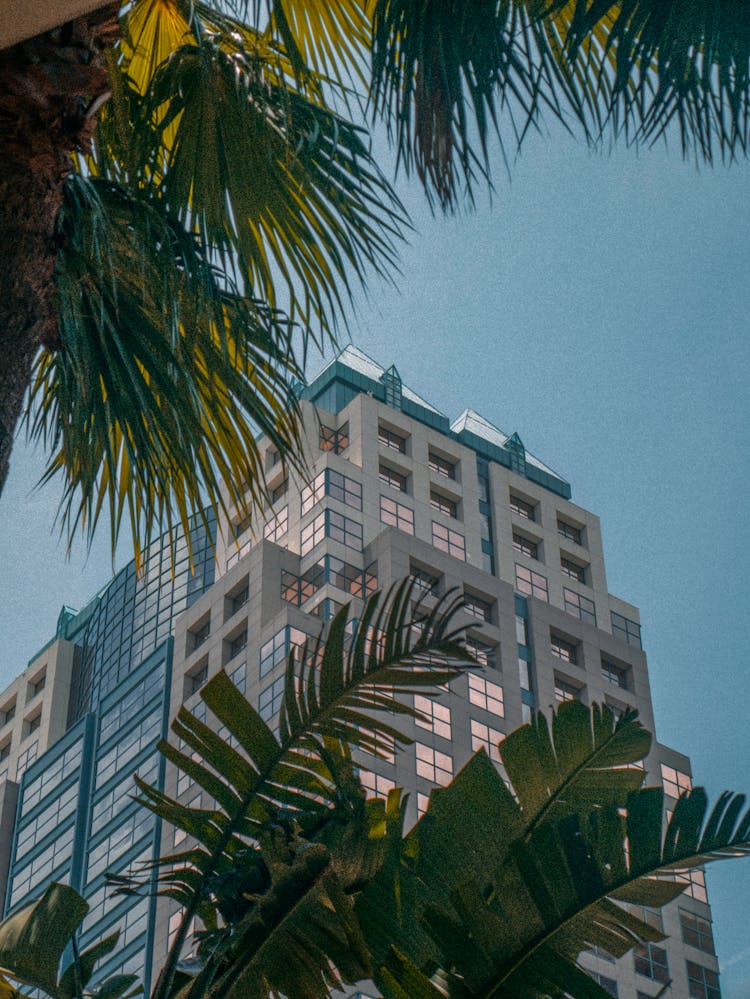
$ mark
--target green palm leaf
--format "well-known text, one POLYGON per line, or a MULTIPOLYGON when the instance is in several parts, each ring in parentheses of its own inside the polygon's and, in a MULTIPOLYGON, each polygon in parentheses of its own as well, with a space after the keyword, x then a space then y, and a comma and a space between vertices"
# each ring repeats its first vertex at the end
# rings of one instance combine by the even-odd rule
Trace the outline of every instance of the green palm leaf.
MULTIPOLYGON (((324 644, 321 638, 305 646, 298 657, 290 654, 278 737, 222 671, 201 689, 201 698, 231 738, 231 745, 183 707, 172 727, 184 748, 160 743, 161 752, 215 800, 214 809, 194 810, 137 780, 144 806, 193 837, 197 844, 188 851, 158 860, 160 891, 184 905, 184 918, 154 998, 169 996, 178 954, 194 913, 211 922, 217 884, 241 868, 261 900, 274 884, 263 881, 269 868, 261 847, 269 829, 291 826, 307 838, 322 838, 331 854, 348 856, 346 883, 357 882, 374 864, 367 850, 360 856, 357 849, 333 850, 329 825, 342 810, 348 815, 364 806, 364 797, 345 745, 377 752, 392 738, 402 745, 411 741, 381 715, 392 708, 417 717, 419 712, 398 700, 400 693, 419 691, 438 697, 443 685, 457 675, 459 664, 473 662, 461 644, 463 628, 454 629, 451 622, 463 603, 449 593, 428 612, 413 614, 414 581, 406 580, 382 598, 378 592, 366 602, 355 636, 348 648, 345 638, 350 607, 344 607, 330 625, 324 644)), ((338 913, 347 926, 351 908, 333 904, 334 884, 324 863, 309 884, 328 894, 317 903, 338 913)), ((248 981, 258 972, 255 947, 238 945, 246 960, 248 981)), ((364 843, 369 840, 372 823, 382 828, 383 817, 369 815, 364 821, 364 843)), ((119 879, 120 891, 141 891, 137 880, 119 879)), ((315 964, 315 973, 326 982, 327 966, 315 964)), ((242 939, 242 932, 234 928, 231 940, 242 939)), ((277 988, 288 994, 289 982, 277 988)), ((346 976, 346 965, 337 971, 346 976)), ((310 941, 311 953, 319 953, 310 941)))
MULTIPOLYGON (((581 951, 598 945, 619 958, 638 942, 660 940, 663 936, 624 907, 624 903, 659 907, 677 896, 683 887, 672 874, 719 858, 750 854, 750 815, 741 796, 723 795, 710 815, 702 788, 682 796, 665 831, 662 788, 629 789, 623 781, 614 793, 599 794, 601 779, 589 780, 591 759, 612 768, 632 762, 638 742, 644 749, 644 733, 627 718, 618 736, 617 726, 603 725, 603 713, 587 713, 589 750, 585 753, 581 739, 563 769, 546 732, 539 725, 508 737, 516 742, 508 758, 515 761, 518 803, 482 751, 474 757, 448 788, 434 791, 428 811, 405 840, 400 860, 385 866, 357 900, 356 910, 376 966, 376 980, 386 999, 414 995, 522 999, 554 995, 601 999, 606 993, 574 964, 581 951), (399 908, 383 904, 398 886, 399 908), (520 762, 521 745, 531 749, 532 761, 520 762), (539 770, 529 790, 521 786, 532 770, 539 770), (430 981, 436 968, 440 970, 441 988, 430 981)), ((564 705, 565 726, 576 735, 582 716, 564 705)), ((558 714, 552 729, 562 733, 558 714)))
POLYGON ((238 295, 221 283, 202 246, 165 210, 165 205, 100 178, 70 180, 59 228, 64 243, 57 275, 62 350, 39 356, 32 391, 31 432, 53 452, 45 479, 61 474, 64 484, 61 518, 71 537, 78 526, 90 538, 104 506, 110 511, 113 549, 124 518, 129 522, 138 555, 154 534, 167 531, 173 539, 178 525, 189 538, 191 522, 205 518, 206 503, 226 513, 230 504, 242 510, 267 499, 264 472, 256 441, 258 430, 268 437, 286 461, 295 462, 299 449, 298 405, 290 383, 300 375, 292 347, 292 327, 283 317, 238 295))

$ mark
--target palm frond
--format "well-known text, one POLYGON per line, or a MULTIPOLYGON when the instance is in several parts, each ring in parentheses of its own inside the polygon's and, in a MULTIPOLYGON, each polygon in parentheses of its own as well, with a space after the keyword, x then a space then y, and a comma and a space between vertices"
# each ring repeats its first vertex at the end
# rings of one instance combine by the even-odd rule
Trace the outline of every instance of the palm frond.
POLYGON ((53 452, 44 480, 60 475, 65 483, 60 518, 71 539, 79 526, 89 539, 105 505, 111 517, 113 550, 124 518, 130 523, 137 555, 156 533, 167 532, 173 539, 179 525, 189 539, 191 523, 204 518, 206 504, 225 513, 231 504, 242 510, 267 499, 264 473, 256 441, 258 431, 267 436, 286 461, 295 462, 300 451, 298 403, 290 385, 302 373, 295 360, 290 322, 266 307, 244 299, 220 280, 200 243, 165 210, 164 204, 98 178, 74 177, 69 182, 59 228, 63 244, 56 278, 63 349, 39 356, 33 385, 30 432, 53 452))
MULTIPOLYGON (((528 729, 508 757, 516 760, 518 803, 481 750, 447 788, 434 791, 428 811, 404 840, 401 863, 386 865, 358 898, 356 910, 376 966, 375 979, 386 999, 412 994, 434 999, 444 994, 430 979, 437 968, 450 996, 515 999, 567 994, 578 999, 602 999, 605 993, 574 963, 581 951, 598 945, 618 958, 639 942, 660 940, 664 936, 632 913, 627 904, 661 907, 684 890, 673 874, 724 857, 750 854, 750 815, 741 796, 723 795, 709 815, 705 792, 700 788, 681 797, 667 827, 663 829, 664 799, 661 787, 599 793, 604 783, 586 776, 569 779, 595 751, 602 713, 589 716, 590 752, 574 752, 567 767, 568 781, 556 779, 555 755, 543 752, 524 765, 516 758, 524 742, 535 753, 528 729), (382 905, 398 883, 399 909, 382 905), (530 791, 521 786, 530 771, 538 771, 530 791), (576 785, 574 800, 562 789, 576 785)), ((628 764, 644 736, 628 724, 621 730, 619 751, 612 725, 601 727, 598 745, 610 768, 628 764)), ((547 735, 531 730, 540 747, 552 747, 547 735)), ((567 726, 581 724, 566 706, 567 726)))
MULTIPOLYGON (((460 664, 474 662, 461 645, 464 630, 451 625, 463 602, 449 593, 428 612, 411 614, 415 581, 406 580, 383 596, 377 592, 365 604, 354 639, 347 648, 348 605, 333 619, 324 643, 320 637, 289 657, 277 734, 221 671, 204 686, 199 695, 228 735, 230 743, 186 709, 181 709, 172 727, 183 748, 161 743, 161 753, 214 799, 214 809, 195 810, 137 780, 144 805, 161 818, 188 833, 196 842, 190 850, 157 860, 159 891, 184 905, 182 923, 154 998, 168 996, 178 954, 192 916, 213 909, 216 883, 242 867, 261 901, 270 888, 262 846, 269 829, 292 826, 301 835, 331 846, 329 822, 364 806, 364 795, 345 746, 375 752, 391 738, 404 745, 410 741, 382 715, 392 708, 419 718, 419 711, 399 701, 399 694, 417 690, 436 697, 460 669, 460 664)), ((361 857, 353 869, 349 858, 346 877, 358 882, 363 868, 372 867, 371 858, 361 857)), ((120 891, 141 891, 137 880, 119 879, 120 891)), ((255 951, 241 948, 255 969, 255 951)), ((334 890, 329 878, 325 891, 334 890)), ((340 866, 335 877, 344 876, 340 866)))

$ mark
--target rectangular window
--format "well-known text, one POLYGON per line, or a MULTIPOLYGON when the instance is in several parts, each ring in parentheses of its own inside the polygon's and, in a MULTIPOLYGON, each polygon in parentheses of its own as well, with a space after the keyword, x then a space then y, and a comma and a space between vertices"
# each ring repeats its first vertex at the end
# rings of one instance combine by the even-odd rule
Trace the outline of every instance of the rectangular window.
POLYGON ((38 711, 35 715, 29 718, 25 719, 24 730, 24 737, 29 735, 38 730, 41 724, 41 711, 38 711))
POLYGON ((512 493, 510 495, 510 507, 512 511, 521 517, 532 522, 536 521, 536 504, 530 502, 512 493))
POLYGON ((464 592, 463 600, 465 612, 479 620, 488 623, 492 621, 492 612, 493 604, 471 593, 464 592))
POLYGON ((342 454, 348 447, 350 442, 349 437, 349 426, 348 422, 337 429, 332 428, 322 425, 320 427, 319 446, 321 451, 332 452, 337 455, 342 454))
POLYGON ((690 870, 674 871, 674 880, 687 885, 684 894, 700 902, 707 903, 707 892, 705 880, 705 872, 701 869, 694 869, 690 870))
POLYGON ((567 701, 580 700, 581 690, 582 689, 556 675, 555 674, 554 691, 555 698, 558 703, 567 701))
POLYGON ((578 648, 576 644, 554 634, 550 635, 550 648, 553 655, 562 660, 574 665, 579 665, 578 648))
POLYGON ((687 774, 661 763, 661 775, 665 793, 672 798, 679 798, 682 793, 691 789, 692 785, 691 777, 687 774))
POLYGON ((538 543, 516 532, 513 532, 513 547, 515 551, 533 560, 538 560, 538 543))
POLYGON ((549 600, 547 581, 546 577, 517 563, 515 564, 516 576, 516 588, 519 593, 534 597, 545 602, 549 600))
POLYGON ((426 594, 430 593, 436 596, 439 592, 440 586, 440 577, 412 564, 410 566, 410 574, 414 580, 415 590, 419 591, 426 594))
POLYGON ((303 487, 300 494, 301 502, 301 514, 305 515, 324 498, 325 492, 325 470, 323 470, 309 483, 303 487))
POLYGON ((14 699, 7 703, 0 711, 0 726, 4 726, 10 722, 15 718, 16 710, 16 700, 14 699))
POLYGON ((309 637, 300 630, 290 626, 286 626, 273 635, 270 639, 261 646, 259 654, 259 674, 261 678, 269 673, 282 664, 286 664, 289 655, 292 649, 299 649, 303 647, 309 637))
POLYGON ((263 537, 272 542, 277 542, 286 534, 288 527, 288 506, 286 506, 267 521, 263 530, 263 537))
POLYGON ((452 757, 433 748, 416 742, 416 774, 432 783, 447 785, 453 778, 453 764, 452 757))
POLYGON ((627 669, 617 665, 610 660, 602 658, 601 663, 601 667, 602 677, 608 682, 625 690, 628 690, 628 673, 627 669))
POLYGON ((231 616, 238 612, 243 607, 247 604, 249 597, 249 587, 246 582, 240 589, 236 591, 228 597, 230 613, 231 616))
POLYGON ((611 611, 612 632, 614 636, 638 648, 642 648, 641 637, 641 629, 639 624, 620 615, 611 611))
POLYGON ((203 665, 197 668, 186 675, 185 689, 185 693, 187 697, 191 696, 197 692, 206 682, 208 673, 208 663, 204 661, 203 665))
POLYGON ((363 530, 362 525, 333 510, 326 510, 326 533, 328 537, 356 551, 361 551, 363 547, 363 530))
POLYGON ((380 500, 380 519, 384 524, 395 527, 400 530, 410 535, 414 535, 414 511, 410 508, 388 497, 381 495, 380 500))
POLYGON ((581 529, 558 517, 557 522, 557 529, 559 535, 580 545, 582 542, 582 536, 581 529))
POLYGON ((379 443, 385 447, 403 454, 406 453, 406 437, 386 427, 380 425, 378 429, 378 437, 379 443))
POLYGON ((560 560, 562 574, 570 578, 574 579, 583 584, 586 584, 586 571, 585 567, 561 555, 560 560))
POLYGON ((260 692, 258 704, 258 710, 261 717, 264 721, 269 722, 279 711, 282 703, 285 686, 285 676, 283 675, 274 680, 270 685, 260 692))
POLYGON ((362 486, 358 481, 333 469, 325 469, 326 494, 332 498, 358 511, 362 511, 362 486))
POLYGON ((721 999, 718 972, 691 961, 686 961, 686 965, 690 999, 721 999))
POLYGON ((237 656, 242 651, 247 647, 247 629, 245 628, 240 633, 230 640, 228 642, 228 659, 230 660, 237 656))
POLYGON ((46 683, 46 669, 29 682, 28 687, 27 701, 32 699, 42 692, 46 683))
POLYGON ((284 496, 288 491, 288 479, 284 479, 279 485, 272 490, 271 495, 271 503, 274 504, 284 496))
POLYGON ((450 517, 455 519, 457 515, 457 505, 455 501, 431 489, 430 496, 430 506, 434 509, 450 517))
POLYGON ((504 734, 494 729, 475 719, 471 719, 471 739, 472 751, 475 752, 483 748, 494 762, 500 762, 499 744, 504 740, 505 736, 504 734))
POLYGON ((430 470, 448 479, 455 480, 456 476, 456 464, 445 458, 431 451, 428 456, 428 462, 430 470))
POLYGON ((11 750, 11 740, 6 741, 0 748, 0 762, 5 761, 10 756, 11 750))
POLYGON ((365 769, 360 769, 359 774, 359 778, 363 788, 369 792, 368 797, 374 797, 387 799, 389 792, 394 789, 395 785, 394 781, 384 776, 365 769))
POLYGON ((594 602, 588 598, 564 587, 564 602, 566 612, 578 618, 582 621, 596 626, 596 614, 594 602))
POLYGON ((450 708, 435 699, 425 697, 421 695, 414 695, 414 707, 424 717, 415 719, 416 725, 448 740, 451 740, 451 715, 450 708))
POLYGON ((434 521, 432 523, 432 540, 434 547, 451 555, 463 561, 466 559, 464 536, 434 521))
POLYGON ((619 999, 618 985, 616 980, 597 972, 590 972, 591 975, 596 982, 614 999, 619 999))
POLYGON ((635 947, 633 953, 636 972, 655 981, 666 983, 670 980, 667 953, 665 949, 653 943, 635 947))
POLYGON ((493 645, 488 645, 469 635, 465 642, 466 649, 476 660, 480 664, 486 667, 493 668, 498 668, 497 655, 497 647, 493 645))
POLYGON ((324 540, 326 533, 326 520, 325 511, 321 511, 311 522, 301 528, 300 552, 303 557, 315 547, 324 540))
POLYGON ((715 955, 715 949, 712 931, 712 926, 710 922, 687 910, 680 908, 679 915, 683 941, 687 944, 710 954, 715 955))
POLYGON ((191 629, 188 633, 190 637, 190 653, 198 648, 207 640, 210 635, 210 629, 211 623, 210 617, 201 624, 191 629))
POLYGON ((474 673, 468 673, 469 699, 470 703, 500 717, 504 717, 504 708, 503 689, 500 685, 488 680, 481 676, 474 673))
POLYGON ((407 475, 401 473, 381 463, 379 466, 379 477, 380 481, 393 488, 403 493, 407 493, 407 475))

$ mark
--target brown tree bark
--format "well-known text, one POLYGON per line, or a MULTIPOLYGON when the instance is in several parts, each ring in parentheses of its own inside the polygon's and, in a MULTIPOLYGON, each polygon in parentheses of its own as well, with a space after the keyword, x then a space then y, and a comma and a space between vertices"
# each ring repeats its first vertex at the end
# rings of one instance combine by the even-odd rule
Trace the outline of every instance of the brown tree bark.
POLYGON ((0 493, 7 477, 10 455, 37 351, 61 349, 55 303, 54 270, 59 246, 55 231, 65 181, 73 168, 72 153, 87 150, 96 122, 96 113, 108 94, 108 78, 105 51, 118 38, 118 3, 106 7, 0 53, 0 493))

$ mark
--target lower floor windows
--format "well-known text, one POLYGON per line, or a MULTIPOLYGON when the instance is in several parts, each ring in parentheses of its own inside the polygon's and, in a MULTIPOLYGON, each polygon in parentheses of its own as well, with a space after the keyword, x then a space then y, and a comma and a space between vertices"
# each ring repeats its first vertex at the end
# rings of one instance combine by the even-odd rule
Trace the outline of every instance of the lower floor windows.
POLYGON ((690 999, 721 999, 718 972, 688 960, 686 964, 688 981, 688 988, 690 999))
POLYGON ((594 602, 588 598, 567 588, 564 588, 564 603, 566 612, 578 618, 582 621, 596 626, 596 614, 594 602))
POLYGON ((380 496, 380 518, 381 522, 387 525, 392 526, 410 535, 414 535, 414 511, 405 505, 397 502, 389 497, 380 496))
POLYGON ((637 973, 659 982, 666 983, 670 980, 667 952, 663 947, 652 943, 636 947, 633 952, 635 969, 637 973))
POLYGON ((432 526, 432 538, 433 544, 437 549, 445 552, 463 561, 466 559, 465 542, 465 538, 460 533, 433 521, 432 526))
POLYGON ((494 762, 500 762, 499 744, 503 741, 505 737, 504 733, 498 731, 475 719, 471 719, 471 738, 472 750, 475 752, 483 748, 494 762))
POLYGON ((715 954, 711 922, 685 909, 680 908, 679 913, 683 941, 687 944, 710 954, 715 954))
POLYGON ((581 689, 563 678, 556 675, 555 678, 554 688, 555 700, 559 703, 567 701, 581 700, 581 689))
POLYGON ((447 785, 453 778, 453 764, 452 757, 433 748, 416 742, 416 774, 434 784, 447 785))
POLYGON ((549 600, 547 579, 542 575, 516 563, 515 567, 516 577, 516 588, 518 592, 525 595, 534 597, 545 602, 549 600))

